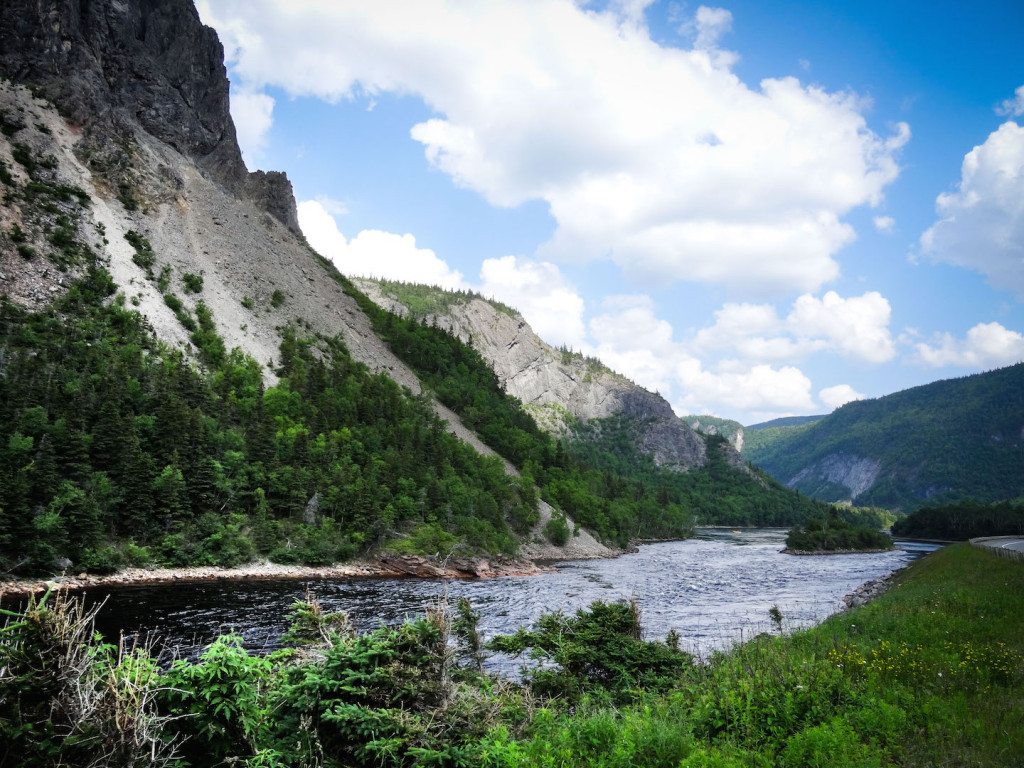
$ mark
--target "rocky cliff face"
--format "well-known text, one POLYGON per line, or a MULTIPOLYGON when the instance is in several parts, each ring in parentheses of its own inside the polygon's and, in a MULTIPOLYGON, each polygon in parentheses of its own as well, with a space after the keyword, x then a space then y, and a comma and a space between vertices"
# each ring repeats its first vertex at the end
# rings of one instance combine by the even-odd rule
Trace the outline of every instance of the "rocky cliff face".
MULTIPOLYGON (((0 74, 14 82, 30 86, 34 92, 52 102, 71 123, 88 128, 93 146, 122 145, 131 137, 133 123, 188 158, 214 180, 236 194, 251 198, 295 233, 299 233, 291 186, 283 172, 249 174, 243 163, 229 111, 229 95, 222 47, 214 31, 202 24, 192 0, 60 0, 52 3, 35 0, 6 0, 0 6, 0 74)), ((133 187, 125 156, 111 161, 108 149, 106 161, 115 187, 133 187)))
MULTIPOLYGON (((557 432, 565 430, 567 419, 589 420, 618 416, 627 418, 637 426, 637 448, 653 457, 658 465, 682 470, 705 465, 707 458, 706 442, 675 414, 667 401, 637 385, 592 359, 555 349, 540 339, 520 315, 479 297, 467 296, 442 303, 445 309, 425 316, 426 320, 444 328, 475 348, 491 365, 507 392, 524 403, 542 427, 557 432)), ((407 312, 405 306, 380 283, 372 280, 357 280, 359 287, 380 305, 398 312, 407 312)))

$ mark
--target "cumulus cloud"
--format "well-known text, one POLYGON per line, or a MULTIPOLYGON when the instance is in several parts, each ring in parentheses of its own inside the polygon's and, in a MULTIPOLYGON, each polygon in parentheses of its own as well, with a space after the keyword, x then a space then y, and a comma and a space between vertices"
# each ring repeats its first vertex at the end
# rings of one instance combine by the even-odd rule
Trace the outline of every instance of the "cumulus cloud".
POLYGON ((891 308, 888 301, 880 293, 873 291, 857 296, 844 299, 833 291, 829 291, 820 299, 806 294, 796 299, 786 324, 798 338, 823 339, 831 346, 847 356, 874 363, 886 362, 896 355, 895 346, 888 327, 891 315, 891 308))
POLYGON ((937 260, 976 270, 985 275, 994 287, 1009 290, 1024 300, 1024 128, 1012 121, 1006 121, 982 143, 974 148, 963 159, 960 182, 956 191, 939 195, 936 202, 939 220, 922 235, 920 242, 923 253, 937 260))
POLYGON ((552 344, 581 348, 585 345, 584 304, 582 297, 566 281, 557 266, 551 263, 519 258, 510 255, 500 258, 488 259, 483 262, 480 273, 481 283, 478 289, 481 293, 491 296, 517 309, 541 338, 552 344))
POLYGON ((785 318, 780 317, 773 306, 768 304, 730 303, 715 312, 715 324, 697 331, 692 342, 695 350, 704 353, 728 353, 745 360, 768 361, 791 360, 814 352, 831 351, 855 359, 873 363, 885 362, 895 357, 896 349, 889 327, 891 308, 887 299, 877 292, 868 292, 860 296, 845 298, 830 290, 820 298, 805 293, 795 300, 789 313, 785 318))
POLYGON ((864 399, 864 395, 858 392, 852 387, 846 384, 842 384, 824 388, 819 391, 819 399, 830 411, 840 407, 845 404, 852 401, 864 399))
POLYGON ((734 360, 725 360, 709 368, 682 343, 674 339, 671 325, 656 315, 651 298, 642 295, 612 297, 605 300, 601 313, 590 321, 589 330, 595 346, 588 351, 649 389, 660 392, 668 398, 678 413, 721 413, 758 420, 786 414, 812 412, 816 407, 811 391, 811 380, 796 367, 745 363, 734 360))
POLYGON ((835 253, 855 237, 843 216, 856 207, 876 204, 898 173, 897 154, 910 135, 903 123, 888 138, 871 131, 864 117, 864 102, 852 94, 803 85, 793 77, 746 84, 730 68, 732 59, 713 49, 731 21, 727 11, 703 6, 696 12, 694 49, 684 50, 656 44, 642 22, 644 0, 621 0, 602 12, 570 0, 480 3, 434 0, 404 4, 399 14, 392 4, 361 0, 342 3, 314 0, 298 5, 262 0, 202 0, 202 17, 222 34, 235 76, 252 88, 274 85, 291 94, 333 100, 389 92, 417 95, 436 115, 411 127, 411 137, 423 145, 427 162, 497 206, 515 206, 530 200, 545 200, 558 226, 552 240, 539 252, 542 259, 610 259, 637 277, 662 281, 689 280, 755 287, 763 291, 814 290, 839 274, 835 253))
POLYGON ((275 102, 271 96, 261 92, 242 89, 232 91, 230 98, 230 112, 236 128, 237 137, 244 161, 251 169, 257 166, 261 155, 266 146, 267 137, 273 121, 272 115, 275 102))
POLYGON ((884 216, 877 216, 873 218, 873 223, 876 230, 883 233, 888 233, 892 232, 895 226, 895 219, 890 216, 882 215, 884 216))
POLYGON ((1024 115, 1024 84, 1015 90, 1014 97, 1003 101, 997 106, 995 110, 997 114, 1011 117, 1024 115))
POLYGON ((958 339, 947 333, 939 335, 932 344, 922 343, 916 344, 917 355, 920 361, 932 367, 942 367, 951 366, 982 369, 1010 365, 1024 360, 1024 335, 1006 328, 997 322, 978 324, 968 330, 964 338, 958 339))
POLYGON ((411 234, 398 234, 376 230, 363 230, 350 240, 341 233, 335 219, 322 203, 316 200, 306 200, 297 205, 300 226, 310 245, 325 257, 330 258, 342 274, 374 277, 433 285, 455 289, 466 287, 462 274, 452 269, 430 249, 420 248, 411 234))

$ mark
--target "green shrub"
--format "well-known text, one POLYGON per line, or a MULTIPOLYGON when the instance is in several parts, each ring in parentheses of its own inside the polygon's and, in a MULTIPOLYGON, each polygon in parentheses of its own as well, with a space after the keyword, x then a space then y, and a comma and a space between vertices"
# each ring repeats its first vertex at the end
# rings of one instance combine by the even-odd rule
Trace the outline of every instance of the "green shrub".
POLYGON ((200 293, 203 289, 203 279, 202 275, 191 273, 186 273, 182 275, 182 280, 184 287, 186 293, 200 293))
POLYGON ((834 721, 805 729, 790 738, 781 756, 780 764, 781 768, 881 768, 881 758, 877 750, 862 743, 849 724, 841 720, 834 721))
POLYGON ((277 308, 284 304, 286 298, 284 293, 279 289, 275 289, 272 294, 270 299, 270 303, 273 308, 277 308))
POLYGON ((564 546, 570 539, 571 533, 564 515, 559 512, 555 512, 552 516, 550 520, 545 524, 544 533, 547 539, 556 546, 564 546))
POLYGON ((102 574, 112 574, 127 566, 127 561, 123 553, 113 546, 105 545, 84 550, 77 565, 83 570, 91 573, 102 574))

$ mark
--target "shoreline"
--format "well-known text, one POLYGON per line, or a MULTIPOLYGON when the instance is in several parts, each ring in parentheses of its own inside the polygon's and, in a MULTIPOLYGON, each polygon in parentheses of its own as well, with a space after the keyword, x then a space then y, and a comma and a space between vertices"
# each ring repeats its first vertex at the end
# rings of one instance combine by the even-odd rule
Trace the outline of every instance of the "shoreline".
POLYGON ((895 547, 887 548, 863 549, 814 550, 795 550, 787 548, 780 551, 783 554, 799 556, 830 555, 853 554, 877 554, 895 551, 895 547))
POLYGON ((850 610, 867 604, 886 592, 893 586, 896 577, 913 563, 909 563, 884 576, 864 582, 853 591, 842 598, 843 610, 850 610))
POLYGON ((116 588, 153 585, 229 581, 297 580, 379 578, 484 579, 538 575, 555 571, 552 566, 531 561, 506 558, 461 558, 444 561, 413 555, 381 555, 376 558, 355 560, 326 566, 285 565, 262 560, 235 567, 212 566, 129 568, 105 575, 80 573, 76 575, 58 575, 45 578, 0 578, 0 599, 26 597, 57 589, 75 592, 97 587, 116 588))

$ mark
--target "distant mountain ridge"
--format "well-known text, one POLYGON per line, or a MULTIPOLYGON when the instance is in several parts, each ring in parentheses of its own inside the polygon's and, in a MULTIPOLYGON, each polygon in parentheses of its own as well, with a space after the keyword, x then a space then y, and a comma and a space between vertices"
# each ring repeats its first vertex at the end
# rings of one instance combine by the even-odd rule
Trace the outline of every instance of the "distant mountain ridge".
POLYGON ((778 420, 748 428, 744 457, 792 488, 825 501, 851 500, 855 503, 911 510, 926 504, 960 500, 997 501, 1024 495, 1024 363, 962 378, 938 381, 875 399, 852 402, 815 421, 780 424, 778 420))

